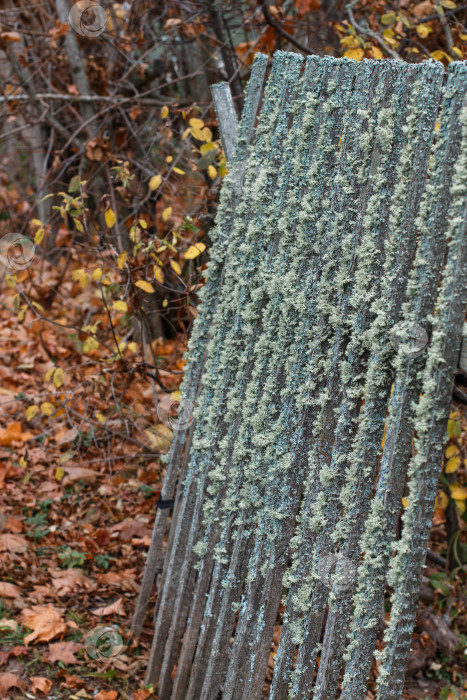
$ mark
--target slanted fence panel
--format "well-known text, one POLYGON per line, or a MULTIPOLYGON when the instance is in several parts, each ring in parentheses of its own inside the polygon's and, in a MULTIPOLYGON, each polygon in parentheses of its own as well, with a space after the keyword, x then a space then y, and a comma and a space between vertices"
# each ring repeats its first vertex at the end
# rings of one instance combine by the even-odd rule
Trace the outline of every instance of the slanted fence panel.
POLYGON ((388 700, 401 695, 446 428, 452 377, 456 365, 466 307, 467 75, 465 63, 453 64, 447 73, 436 61, 411 66, 398 61, 353 61, 276 52, 255 126, 267 58, 256 57, 235 145, 227 127, 229 102, 221 85, 214 91, 224 114, 223 139, 232 152, 217 217, 206 286, 190 343, 181 410, 176 427, 133 628, 139 634, 155 574, 162 571, 155 611, 155 631, 147 675, 163 700, 250 700, 261 699, 272 642, 280 634, 269 698, 364 700, 389 576, 393 592, 379 679, 379 699, 388 700), (409 492, 400 542, 394 540, 406 478, 409 492), (177 479, 178 486, 165 555, 162 547, 177 479))

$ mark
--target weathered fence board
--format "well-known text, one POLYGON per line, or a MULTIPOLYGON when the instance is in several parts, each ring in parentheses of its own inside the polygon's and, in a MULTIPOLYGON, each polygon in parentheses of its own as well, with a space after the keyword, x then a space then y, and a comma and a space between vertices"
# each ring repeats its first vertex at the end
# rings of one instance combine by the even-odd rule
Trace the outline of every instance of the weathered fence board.
POLYGON ((190 344, 181 417, 175 432, 133 628, 139 634, 156 571, 160 571, 170 503, 179 481, 155 611, 155 632, 147 674, 162 699, 247 700, 261 698, 272 640, 279 624, 281 628, 269 698, 298 698, 364 700, 389 576, 394 589, 379 678, 379 699, 388 700, 401 695, 441 458, 453 375, 458 357, 466 304, 467 65, 453 64, 448 71, 432 60, 415 66, 396 61, 353 61, 278 52, 274 57, 256 128, 255 123, 267 59, 256 56, 238 135, 226 87, 215 86, 214 92, 229 164, 217 217, 206 286, 190 344), (405 480, 410 489, 401 540, 395 541, 405 480), (414 328, 421 335, 420 348, 409 337, 414 328))

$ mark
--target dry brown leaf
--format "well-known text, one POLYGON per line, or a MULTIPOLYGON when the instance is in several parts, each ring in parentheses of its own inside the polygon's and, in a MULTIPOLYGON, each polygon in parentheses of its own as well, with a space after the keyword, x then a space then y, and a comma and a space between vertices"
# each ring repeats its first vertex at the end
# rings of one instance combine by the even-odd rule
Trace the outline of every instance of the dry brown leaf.
POLYGON ((56 590, 58 596, 66 596, 81 587, 91 588, 93 582, 85 576, 83 571, 79 569, 74 569, 72 568, 60 573, 57 577, 52 579, 53 586, 56 590))
POLYGON ((78 660, 73 653, 81 649, 82 645, 72 641, 70 642, 58 642, 49 645, 49 649, 45 656, 50 663, 60 661, 66 665, 77 663, 78 660))
POLYGON ((21 594, 21 589, 14 584, 6 582, 0 582, 0 597, 7 598, 18 598, 21 594))
POLYGON ((6 672, 8 673, 0 673, 0 698, 4 698, 8 697, 7 694, 10 688, 15 687, 23 691, 25 687, 25 683, 18 678, 15 674, 6 672))
POLYGON ((81 480, 88 483, 91 483, 95 481, 99 475, 96 471, 82 467, 62 467, 66 473, 66 475, 62 482, 64 485, 75 482, 81 480))
POLYGON ((24 538, 18 535, 6 533, 1 535, 0 536, 0 552, 4 552, 19 553, 26 552, 30 545, 28 541, 24 538))
POLYGON ((48 679, 44 677, 32 676, 31 678, 32 686, 31 690, 36 696, 38 692, 45 694, 44 695, 48 694, 52 687, 52 682, 48 679))
POLYGON ((111 532, 120 532, 121 539, 125 542, 129 542, 134 537, 143 537, 151 535, 151 531, 147 524, 141 521, 129 519, 125 519, 125 520, 117 524, 111 528, 111 532))
POLYGON ((93 611, 92 610, 92 614, 99 616, 108 616, 114 614, 122 615, 123 616, 126 614, 124 608, 123 601, 124 600, 120 598, 112 604, 105 607, 99 608, 93 611))
POLYGON ((22 614, 24 625, 33 631, 25 637, 24 642, 26 645, 33 641, 48 641, 66 632, 66 625, 62 617, 62 612, 50 605, 46 607, 42 606, 35 606, 29 609, 23 609, 22 614))

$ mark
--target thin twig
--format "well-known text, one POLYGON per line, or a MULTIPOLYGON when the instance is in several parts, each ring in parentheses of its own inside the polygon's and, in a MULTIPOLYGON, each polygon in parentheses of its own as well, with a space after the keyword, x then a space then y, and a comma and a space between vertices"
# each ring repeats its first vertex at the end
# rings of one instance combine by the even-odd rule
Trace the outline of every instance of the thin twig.
POLYGON ((347 14, 348 14, 350 23, 354 28, 358 32, 365 35, 370 37, 376 41, 391 57, 397 60, 401 61, 402 59, 397 52, 393 51, 385 42, 380 35, 372 31, 371 29, 363 27, 356 22, 353 12, 353 9, 360 0, 353 0, 352 2, 346 5, 347 14))
POLYGON ((283 28, 281 24, 274 19, 271 14, 269 9, 268 0, 263 0, 261 5, 266 22, 272 27, 284 38, 290 43, 300 50, 309 55, 316 55, 316 52, 310 49, 297 40, 283 28))

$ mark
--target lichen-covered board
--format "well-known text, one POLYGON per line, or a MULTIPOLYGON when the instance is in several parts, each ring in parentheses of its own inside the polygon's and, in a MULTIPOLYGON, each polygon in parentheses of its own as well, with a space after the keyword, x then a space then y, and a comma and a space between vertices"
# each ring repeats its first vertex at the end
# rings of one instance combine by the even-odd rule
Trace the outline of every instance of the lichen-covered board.
MULTIPOLYGON (((260 700, 272 649, 276 651, 269 698, 329 700, 364 700, 389 577, 394 590, 379 674, 379 700, 394 700, 401 696, 450 400, 450 385, 460 341, 466 306, 467 78, 465 63, 453 64, 448 72, 434 60, 411 66, 397 61, 354 61, 275 53, 256 125, 255 120, 267 58, 256 58, 239 132, 221 197, 206 285, 190 343, 184 397, 194 408, 192 425, 175 433, 161 499, 170 499, 180 478, 155 613, 155 632, 147 674, 162 700, 260 700), (401 323, 426 333, 427 345, 413 356, 393 336, 401 323), (405 478, 410 488, 401 540, 395 538, 405 478)), ((160 563, 168 513, 158 511, 151 550, 133 628, 140 630, 156 564, 160 563)))

